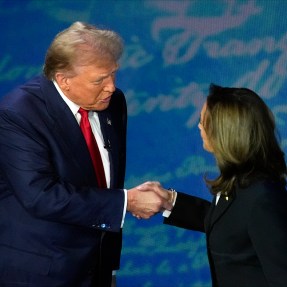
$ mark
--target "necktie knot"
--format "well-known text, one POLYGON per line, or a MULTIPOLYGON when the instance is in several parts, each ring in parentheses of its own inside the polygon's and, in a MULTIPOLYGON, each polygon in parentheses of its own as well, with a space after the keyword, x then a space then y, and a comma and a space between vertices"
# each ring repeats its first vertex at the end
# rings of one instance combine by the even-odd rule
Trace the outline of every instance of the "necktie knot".
POLYGON ((80 114, 82 118, 88 118, 88 115, 89 111, 84 109, 80 107, 78 111, 80 114))

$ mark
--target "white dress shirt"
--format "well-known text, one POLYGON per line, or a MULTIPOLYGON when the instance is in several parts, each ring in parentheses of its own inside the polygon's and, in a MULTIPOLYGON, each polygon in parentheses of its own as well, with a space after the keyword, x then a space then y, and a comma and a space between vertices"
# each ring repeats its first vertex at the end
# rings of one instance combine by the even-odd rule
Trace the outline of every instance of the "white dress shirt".
POLYGON ((218 202, 221 195, 221 192, 218 192, 216 195, 216 200, 215 204, 216 206, 218 202))

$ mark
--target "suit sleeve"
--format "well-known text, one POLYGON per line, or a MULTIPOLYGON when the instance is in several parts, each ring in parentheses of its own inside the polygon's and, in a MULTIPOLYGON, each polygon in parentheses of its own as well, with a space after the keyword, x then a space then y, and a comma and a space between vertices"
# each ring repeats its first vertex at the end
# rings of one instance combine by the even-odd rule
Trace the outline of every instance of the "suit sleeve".
POLYGON ((205 217, 208 211, 210 206, 210 202, 206 200, 190 195, 184 193, 178 192, 176 202, 174 207, 169 217, 164 219, 164 223, 167 224, 187 229, 198 231, 205 232, 204 227, 204 223, 205 217))
POLYGON ((18 202, 31 216, 49 221, 59 222, 72 225, 78 225, 90 228, 116 232, 120 231, 124 202, 124 192, 121 190, 111 189, 106 193, 94 186, 84 186, 78 178, 76 184, 72 183, 74 178, 84 177, 84 174, 80 175, 78 169, 73 173, 73 159, 68 158, 64 158, 65 151, 58 147, 53 149, 57 141, 50 142, 45 135, 50 129, 53 134, 53 127, 48 127, 32 122, 26 113, 21 113, 3 108, 0 112, 0 155, 1 183, 0 198, 14 196, 18 202), (56 165, 54 161, 59 159, 56 165))

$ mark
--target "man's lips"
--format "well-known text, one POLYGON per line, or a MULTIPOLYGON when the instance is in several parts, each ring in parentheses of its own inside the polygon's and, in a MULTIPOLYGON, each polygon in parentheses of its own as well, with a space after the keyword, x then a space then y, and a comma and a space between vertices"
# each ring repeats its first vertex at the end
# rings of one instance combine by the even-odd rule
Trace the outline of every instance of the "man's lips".
POLYGON ((111 96, 108 97, 104 99, 101 99, 101 102, 106 103, 110 102, 111 98, 111 96))

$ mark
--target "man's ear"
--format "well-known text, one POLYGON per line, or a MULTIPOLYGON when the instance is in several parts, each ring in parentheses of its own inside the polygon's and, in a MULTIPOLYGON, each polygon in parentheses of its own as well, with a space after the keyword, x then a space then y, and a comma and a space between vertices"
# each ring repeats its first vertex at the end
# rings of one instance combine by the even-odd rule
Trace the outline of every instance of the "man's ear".
POLYGON ((70 88, 69 83, 69 78, 64 74, 66 73, 58 72, 55 75, 55 80, 62 91, 69 91, 70 88))

